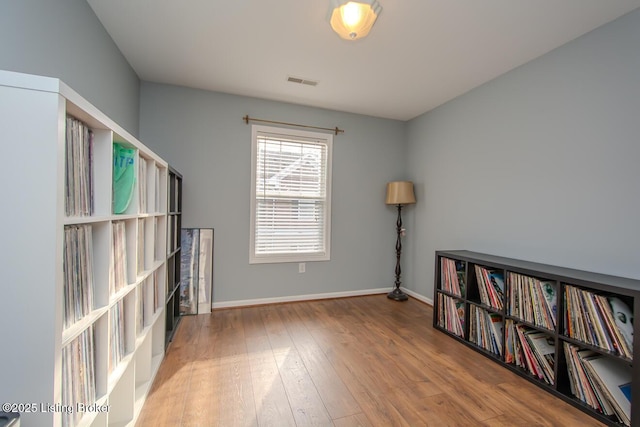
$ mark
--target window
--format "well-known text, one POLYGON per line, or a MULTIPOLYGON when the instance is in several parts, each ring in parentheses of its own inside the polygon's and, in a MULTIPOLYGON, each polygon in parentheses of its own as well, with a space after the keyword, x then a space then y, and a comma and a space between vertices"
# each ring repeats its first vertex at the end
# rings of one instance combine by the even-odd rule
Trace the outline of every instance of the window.
POLYGON ((321 261, 330 259, 330 219, 332 135, 319 133, 252 125, 252 166, 250 263, 321 261))

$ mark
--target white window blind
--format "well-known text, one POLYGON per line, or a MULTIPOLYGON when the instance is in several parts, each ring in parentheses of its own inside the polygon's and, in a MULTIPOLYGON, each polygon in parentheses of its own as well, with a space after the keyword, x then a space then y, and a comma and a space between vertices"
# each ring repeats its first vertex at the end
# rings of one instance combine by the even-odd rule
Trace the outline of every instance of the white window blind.
POLYGON ((324 260, 329 259, 330 212, 330 180, 332 135, 288 130, 254 125, 252 132, 252 217, 251 262, 286 262, 324 260))

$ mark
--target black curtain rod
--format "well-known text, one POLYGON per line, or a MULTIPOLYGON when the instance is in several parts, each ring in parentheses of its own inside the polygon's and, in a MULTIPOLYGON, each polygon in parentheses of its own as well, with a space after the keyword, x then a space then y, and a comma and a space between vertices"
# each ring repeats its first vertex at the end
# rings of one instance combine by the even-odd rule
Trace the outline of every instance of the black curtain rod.
POLYGON ((306 128, 331 131, 337 135, 340 133, 344 133, 344 130, 337 128, 339 127, 332 128, 328 128, 312 126, 283 122, 267 120, 262 119, 252 118, 247 115, 242 118, 247 125, 251 121, 258 122, 276 124, 306 128))

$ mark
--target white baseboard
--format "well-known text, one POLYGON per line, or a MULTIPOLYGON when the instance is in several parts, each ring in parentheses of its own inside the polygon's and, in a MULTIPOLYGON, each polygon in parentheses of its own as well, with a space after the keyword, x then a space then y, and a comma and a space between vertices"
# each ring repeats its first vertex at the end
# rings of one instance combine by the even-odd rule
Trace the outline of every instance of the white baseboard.
MULTIPOLYGON (((355 291, 336 292, 332 293, 313 294, 293 296, 267 298, 231 301, 225 302, 213 302, 212 309, 230 308, 281 303, 301 301, 319 300, 323 299, 340 298, 379 294, 386 294, 393 289, 386 287, 384 288, 379 288, 355 291)), ((433 301, 413 291, 403 288, 402 289, 405 293, 412 297, 429 305, 433 305, 433 301)))
POLYGON ((433 300, 406 288, 401 288, 403 292, 404 292, 408 295, 416 299, 429 305, 433 306, 433 300))
POLYGON ((337 292, 329 293, 315 294, 292 296, 267 298, 244 300, 240 300, 224 302, 213 302, 213 309, 240 307, 258 305, 272 304, 289 302, 315 300, 369 295, 386 293, 390 292, 390 288, 386 287, 385 288, 381 288, 353 291, 337 292))

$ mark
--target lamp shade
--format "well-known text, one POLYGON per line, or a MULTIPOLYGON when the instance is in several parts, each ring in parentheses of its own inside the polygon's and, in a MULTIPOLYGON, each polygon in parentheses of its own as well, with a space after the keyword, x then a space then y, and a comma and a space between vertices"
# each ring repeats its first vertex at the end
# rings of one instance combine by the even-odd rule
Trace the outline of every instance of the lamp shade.
POLYGON ((411 181, 397 181, 387 183, 386 204, 397 205, 413 204, 416 203, 413 184, 411 181))
POLYGON ((329 22, 333 30, 342 38, 348 40, 355 40, 365 37, 370 31, 382 9, 382 8, 377 0, 360 0, 356 1, 342 0, 331 0, 328 15, 329 22))

